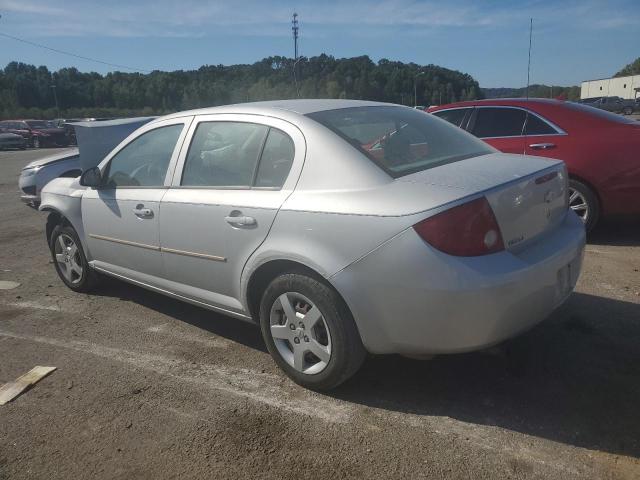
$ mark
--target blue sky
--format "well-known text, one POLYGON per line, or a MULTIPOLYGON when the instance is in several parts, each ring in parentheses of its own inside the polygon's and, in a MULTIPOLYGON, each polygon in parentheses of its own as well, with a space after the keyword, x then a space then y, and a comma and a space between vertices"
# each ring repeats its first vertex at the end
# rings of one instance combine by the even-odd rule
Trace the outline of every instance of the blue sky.
MULTIPOLYGON (((608 77, 640 55, 640 10, 638 0, 489 1, 354 0, 282 1, 236 0, 232 1, 164 0, 0 0, 0 32, 107 62, 149 70, 193 69, 205 64, 251 63, 270 55, 292 55, 290 17, 295 8, 300 16, 300 54, 310 56, 325 53, 340 57, 368 55, 375 61, 384 58, 422 64, 432 63, 471 74, 484 87, 517 87, 526 85, 526 73, 529 17, 534 17, 534 29, 531 82, 564 85, 579 84, 581 80, 608 77)), ((0 67, 14 60, 56 68, 74 66, 83 71, 107 72, 113 68, 41 49, 0 36, 0 67)))

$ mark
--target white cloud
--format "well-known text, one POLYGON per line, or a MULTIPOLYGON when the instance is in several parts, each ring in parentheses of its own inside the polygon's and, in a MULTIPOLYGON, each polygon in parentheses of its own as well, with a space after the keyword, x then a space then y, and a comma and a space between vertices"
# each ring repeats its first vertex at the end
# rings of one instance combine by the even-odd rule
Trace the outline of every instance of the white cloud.
MULTIPOLYGON (((215 1, 177 0, 133 1, 113 0, 109 2, 65 0, 62 8, 50 0, 0 0, 0 10, 5 14, 0 20, 11 33, 28 37, 47 36, 176 37, 199 37, 218 32, 243 36, 290 36, 288 22, 293 9, 291 2, 271 2, 255 0, 215 1)), ((530 0, 519 5, 497 7, 495 3, 471 1, 446 3, 429 0, 403 0, 334 2, 305 0, 295 2, 300 14, 303 33, 322 36, 325 29, 350 27, 355 34, 364 27, 369 30, 404 27, 408 34, 415 35, 417 30, 426 32, 444 28, 510 28, 527 25, 529 16, 535 18, 536 28, 542 29, 574 27, 593 29, 618 28, 640 26, 640 13, 634 8, 615 8, 611 2, 603 3, 595 0, 563 2, 559 4, 530 0)))

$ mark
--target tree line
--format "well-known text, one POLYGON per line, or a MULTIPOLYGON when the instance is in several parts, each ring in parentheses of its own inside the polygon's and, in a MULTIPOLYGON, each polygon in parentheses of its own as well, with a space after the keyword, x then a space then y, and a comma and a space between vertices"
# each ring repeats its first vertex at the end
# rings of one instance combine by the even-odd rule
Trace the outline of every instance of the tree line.
POLYGON ((0 117, 5 118, 43 118, 104 117, 163 114, 193 108, 251 101, 293 98, 330 98, 363 99, 414 105, 414 81, 418 105, 428 105, 483 98, 483 94, 476 80, 467 74, 433 65, 421 65, 383 59, 376 63, 367 56, 339 59, 323 54, 312 58, 301 57, 296 64, 293 59, 279 56, 269 57, 252 64, 203 66, 196 70, 167 72, 155 71, 147 74, 115 72, 105 74, 81 72, 75 68, 64 68, 52 73, 47 67, 11 62, 0 73, 0 117))
MULTIPOLYGON (((580 86, 574 86, 565 87, 561 86, 553 86, 541 84, 529 85, 529 97, 534 98, 552 98, 564 100, 575 101, 580 100, 580 86)), ((527 94, 526 86, 521 88, 483 88, 482 91, 486 98, 525 98, 527 94)))

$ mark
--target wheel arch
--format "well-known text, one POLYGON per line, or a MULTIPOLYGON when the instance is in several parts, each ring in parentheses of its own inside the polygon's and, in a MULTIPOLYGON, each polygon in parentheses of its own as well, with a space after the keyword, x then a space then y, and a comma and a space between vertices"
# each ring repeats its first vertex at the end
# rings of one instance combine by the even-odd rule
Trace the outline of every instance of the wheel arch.
POLYGON ((257 321, 259 314, 259 306, 262 294, 270 282, 278 276, 284 273, 298 272, 306 274, 323 282, 328 283, 325 278, 313 268, 297 260, 281 258, 282 259, 272 259, 265 262, 254 268, 246 282, 246 288, 244 294, 248 311, 251 317, 257 321))
POLYGON ((586 186, 592 191, 598 201, 598 205, 601 215, 604 211, 604 204, 601 196, 598 190, 591 181, 586 179, 580 175, 573 172, 569 172, 569 179, 577 181, 584 184, 586 186))
POLYGON ((334 290, 343 303, 349 314, 353 316, 352 312, 344 297, 328 279, 315 269, 301 261, 283 258, 272 259, 261 264, 252 271, 247 281, 244 298, 245 298, 248 312, 255 322, 259 322, 259 311, 262 294, 272 280, 285 273, 299 273, 307 275, 327 285, 334 290))
POLYGON ((40 211, 48 213, 45 231, 47 245, 49 245, 52 232, 57 225, 67 225, 73 228, 76 232, 81 242, 82 247, 88 260, 90 259, 88 250, 84 236, 84 231, 82 227, 81 218, 78 222, 71 219, 60 210, 50 205, 41 205, 39 209, 40 211))

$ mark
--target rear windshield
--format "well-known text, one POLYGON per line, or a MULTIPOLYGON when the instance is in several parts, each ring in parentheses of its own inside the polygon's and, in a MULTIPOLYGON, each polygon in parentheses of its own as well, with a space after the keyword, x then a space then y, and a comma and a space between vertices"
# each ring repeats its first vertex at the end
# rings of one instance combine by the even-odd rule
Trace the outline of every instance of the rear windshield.
POLYGON ((371 107, 357 107, 316 112, 306 115, 339 135, 357 149, 363 153, 390 175, 395 178, 449 163, 494 152, 488 145, 475 137, 439 118, 411 108, 396 106, 375 106, 371 107))

